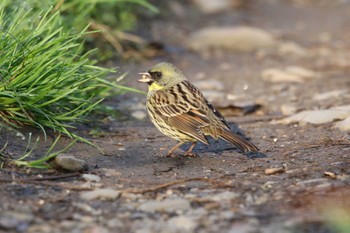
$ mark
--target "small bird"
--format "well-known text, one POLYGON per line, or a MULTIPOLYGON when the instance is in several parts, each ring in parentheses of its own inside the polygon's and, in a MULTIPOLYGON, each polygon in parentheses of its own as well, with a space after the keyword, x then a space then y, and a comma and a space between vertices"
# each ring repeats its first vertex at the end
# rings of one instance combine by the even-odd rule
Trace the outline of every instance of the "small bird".
POLYGON ((163 62, 156 65, 144 73, 139 73, 143 76, 138 82, 148 83, 147 108, 149 116, 154 125, 164 134, 178 141, 178 144, 169 150, 167 156, 172 156, 175 151, 184 143, 191 142, 192 144, 188 150, 183 154, 186 156, 195 156, 192 151, 197 142, 202 142, 209 145, 206 136, 210 136, 217 140, 221 138, 233 144, 245 153, 250 152, 255 152, 259 150, 255 145, 230 131, 228 124, 220 112, 215 109, 212 104, 208 102, 199 89, 189 82, 180 70, 170 63, 163 62))

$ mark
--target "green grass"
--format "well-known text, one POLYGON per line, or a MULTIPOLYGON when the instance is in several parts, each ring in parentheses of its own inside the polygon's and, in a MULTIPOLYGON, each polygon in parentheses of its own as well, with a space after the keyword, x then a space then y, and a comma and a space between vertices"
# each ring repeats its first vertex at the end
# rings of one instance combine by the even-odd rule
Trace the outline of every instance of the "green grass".
MULTIPOLYGON (((132 88, 123 86, 116 82, 108 81, 107 76, 110 76, 118 70, 104 68, 96 65, 97 61, 92 59, 96 51, 87 49, 84 42, 89 35, 93 35, 97 32, 91 32, 88 23, 94 20, 101 22, 107 22, 97 16, 112 14, 113 7, 120 7, 127 3, 135 3, 151 10, 156 10, 145 0, 124 1, 118 0, 65 0, 50 0, 46 1, 32 0, 23 1, 17 0, 2 0, 0 4, 0 61, 0 128, 20 130, 23 126, 30 125, 41 129, 46 139, 46 132, 48 128, 65 135, 90 144, 89 141, 73 132, 74 126, 86 121, 89 113, 94 110, 101 109, 100 103, 106 97, 119 92, 131 91, 143 93, 132 88), (100 12, 104 7, 106 12, 100 12)), ((24 161, 28 155, 18 160, 17 165, 41 167, 45 161, 53 156, 51 151, 36 163, 29 163, 24 161)), ((123 28, 121 20, 118 28, 123 28)))
MULTIPOLYGON (((138 44, 144 42, 141 38, 124 32, 134 28, 138 20, 138 16, 146 12, 158 13, 157 8, 152 5, 146 0, 44 0, 27 0, 26 8, 35 11, 52 8, 51 13, 59 12, 62 27, 66 31, 70 31, 74 30, 78 32, 82 31, 88 25, 87 31, 94 31, 98 33, 85 35, 85 39, 93 46, 100 46, 99 57, 123 56, 124 46, 131 44, 138 44)), ((21 0, 13 0, 11 5, 18 5, 24 1, 21 0)))
MULTIPOLYGON (((26 161, 27 157, 30 156, 39 142, 40 139, 38 137, 33 147, 29 150, 22 156, 20 158, 13 161, 11 162, 17 166, 24 166, 34 168, 48 168, 51 166, 46 163, 50 160, 54 158, 58 155, 65 152, 70 148, 76 143, 76 139, 70 143, 64 148, 60 150, 56 151, 53 151, 55 147, 61 136, 59 135, 54 141, 50 147, 42 157, 38 159, 29 161, 26 161)), ((28 149, 30 144, 31 138, 29 137, 28 141, 28 145, 27 149, 28 149)))
POLYGON ((68 122, 78 122, 82 120, 81 116, 90 111, 102 100, 99 96, 103 95, 109 88, 99 80, 115 70, 94 66, 95 62, 89 59, 89 53, 82 54, 83 46, 81 38, 84 33, 72 34, 66 33, 60 25, 60 18, 58 14, 49 15, 50 10, 41 13, 28 11, 24 6, 13 10, 8 9, 9 1, 0 2, 0 37, 0 48, 7 48, 0 51, 0 117, 1 121, 13 127, 17 127, 25 125, 34 125, 44 130, 47 127, 74 137, 70 130, 71 126, 68 122))

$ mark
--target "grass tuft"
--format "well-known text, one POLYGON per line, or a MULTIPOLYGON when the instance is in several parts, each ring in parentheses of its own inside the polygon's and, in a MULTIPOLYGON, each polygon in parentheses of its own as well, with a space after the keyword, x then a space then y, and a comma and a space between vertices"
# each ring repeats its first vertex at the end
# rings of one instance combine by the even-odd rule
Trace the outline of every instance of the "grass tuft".
MULTIPOLYGON (((117 85, 121 90, 125 87, 106 81, 105 76, 117 70, 99 67, 95 65, 96 61, 90 59, 90 54, 94 51, 83 52, 83 42, 82 38, 85 32, 77 33, 69 33, 61 26, 61 18, 58 12, 52 13, 52 8, 42 12, 30 10, 26 4, 22 4, 18 7, 13 7, 11 1, 5 0, 0 3, 0 48, 5 48, 0 50, 0 123, 13 127, 21 127, 25 125, 31 125, 41 128, 44 133, 46 128, 50 128, 56 131, 72 137, 84 140, 71 132, 73 125, 84 120, 84 116, 93 109, 103 100, 100 96, 107 96, 112 87, 117 85)), ((129 91, 134 89, 125 88, 129 91)))

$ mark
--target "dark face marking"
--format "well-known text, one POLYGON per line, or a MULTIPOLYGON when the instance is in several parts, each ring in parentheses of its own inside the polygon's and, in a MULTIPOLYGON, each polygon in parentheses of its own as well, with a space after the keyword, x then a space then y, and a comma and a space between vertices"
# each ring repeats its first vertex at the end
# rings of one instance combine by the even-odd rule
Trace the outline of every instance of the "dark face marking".
POLYGON ((148 71, 148 72, 151 76, 153 80, 157 81, 162 78, 162 73, 157 71, 151 72, 153 71, 148 71))

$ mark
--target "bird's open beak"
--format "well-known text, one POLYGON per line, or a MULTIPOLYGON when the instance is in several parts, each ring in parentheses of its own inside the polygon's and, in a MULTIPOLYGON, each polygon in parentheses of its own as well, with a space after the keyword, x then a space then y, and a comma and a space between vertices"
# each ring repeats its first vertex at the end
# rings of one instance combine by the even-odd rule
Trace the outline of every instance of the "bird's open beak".
POLYGON ((152 81, 151 76, 149 73, 145 72, 143 73, 138 73, 143 76, 142 77, 142 78, 137 81, 147 83, 151 81, 152 81))

